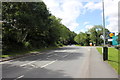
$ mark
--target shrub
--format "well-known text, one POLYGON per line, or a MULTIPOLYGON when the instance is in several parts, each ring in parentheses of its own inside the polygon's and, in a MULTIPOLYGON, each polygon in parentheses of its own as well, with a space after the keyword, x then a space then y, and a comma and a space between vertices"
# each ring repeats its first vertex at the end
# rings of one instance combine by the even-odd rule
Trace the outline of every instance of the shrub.
POLYGON ((120 50, 120 45, 116 45, 118 46, 115 46, 115 48, 120 50))

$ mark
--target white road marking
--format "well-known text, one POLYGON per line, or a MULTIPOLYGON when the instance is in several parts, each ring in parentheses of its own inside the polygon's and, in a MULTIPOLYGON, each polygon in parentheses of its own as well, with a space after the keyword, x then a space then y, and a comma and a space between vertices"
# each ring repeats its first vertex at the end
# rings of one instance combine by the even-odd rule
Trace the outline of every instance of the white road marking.
POLYGON ((40 67, 43 68, 57 61, 56 59, 55 61, 53 61, 49 63, 42 66, 40 67))
POLYGON ((25 64, 19 65, 22 67, 33 63, 37 61, 32 61, 30 62, 25 64))
POLYGON ((53 51, 56 52, 66 52, 68 50, 55 50, 57 51, 53 51))
POLYGON ((69 55, 65 55, 65 56, 62 57, 64 58, 68 56, 69 55))
POLYGON ((37 67, 35 65, 31 64, 32 67, 37 67))
POLYGON ((49 55, 51 56, 47 56, 50 57, 54 55, 49 55))
POLYGON ((23 75, 20 76, 13 80, 15 80, 19 79, 25 76, 23 75))
POLYGON ((17 77, 20 78, 24 77, 24 75, 23 75, 21 76, 17 77))

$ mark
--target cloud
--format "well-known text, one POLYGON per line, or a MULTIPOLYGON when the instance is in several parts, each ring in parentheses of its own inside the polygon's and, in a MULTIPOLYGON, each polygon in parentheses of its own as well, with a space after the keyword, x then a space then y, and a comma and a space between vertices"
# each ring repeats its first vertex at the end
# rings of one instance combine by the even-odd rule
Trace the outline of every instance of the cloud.
POLYGON ((100 2, 95 3, 93 2, 89 2, 83 7, 86 8, 88 10, 92 10, 101 9, 102 11, 102 3, 100 2))
MULTIPOLYGON (((102 4, 101 0, 98 2, 90 1, 89 0, 87 4, 83 5, 81 1, 79 0, 43 0, 47 6, 50 12, 57 17, 61 18, 62 20, 61 22, 66 26, 72 31, 74 31, 76 27, 80 26, 78 22, 77 23, 77 19, 81 14, 86 13, 87 13, 87 11, 101 10, 102 11, 102 4)), ((120 0, 104 0, 105 2, 104 1, 105 5, 105 12, 106 22, 108 22, 108 24, 106 25, 106 29, 107 28, 112 32, 118 32, 118 1, 120 1, 120 0)), ((84 25, 86 29, 88 29, 92 27, 92 25, 88 24, 90 23, 84 22, 83 25, 84 25)), ((102 12, 101 13, 102 16, 102 12)))
POLYGON ((85 32, 85 30, 83 29, 79 29, 81 30, 77 30, 76 33, 79 34, 81 32, 85 32))
POLYGON ((67 0, 43 0, 49 9, 51 13, 57 17, 61 18, 63 20, 61 22, 67 27, 71 30, 74 31, 74 30, 78 25, 79 27, 79 22, 78 24, 77 19, 81 13, 81 10, 83 7, 82 3, 78 0, 69 0, 71 1, 67 0))
POLYGON ((89 30, 90 29, 94 26, 92 25, 86 25, 85 28, 89 30))
POLYGON ((84 22, 83 25, 85 25, 89 24, 89 22, 84 22))
MULTIPOLYGON (((105 17, 107 22, 108 22, 110 23, 106 25, 106 29, 107 28, 112 32, 118 32, 118 1, 120 1, 120 0, 104 0, 105 2, 104 1, 104 6, 105 10, 104 8, 105 13, 105 17)), ((83 7, 87 10, 91 10, 92 11, 98 9, 98 10, 102 10, 102 3, 100 2, 96 3, 90 2, 89 2, 83 7)), ((102 16, 102 13, 101 14, 102 16)))
POLYGON ((105 2, 105 17, 108 17, 107 20, 109 23, 110 24, 106 25, 106 29, 107 28, 112 32, 118 32, 118 0, 115 1, 107 0, 105 2))

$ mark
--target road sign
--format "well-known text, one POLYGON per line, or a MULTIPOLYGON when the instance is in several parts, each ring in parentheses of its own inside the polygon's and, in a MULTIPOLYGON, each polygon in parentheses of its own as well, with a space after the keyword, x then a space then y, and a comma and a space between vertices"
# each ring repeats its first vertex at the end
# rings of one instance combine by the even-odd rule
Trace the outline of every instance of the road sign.
POLYGON ((115 34, 116 33, 111 33, 113 32, 109 33, 109 37, 113 37, 115 34))
POLYGON ((118 40, 118 36, 114 36, 112 37, 113 41, 112 39, 112 45, 118 45, 117 38, 118 40))
POLYGON ((108 39, 109 42, 113 41, 113 39, 108 39))

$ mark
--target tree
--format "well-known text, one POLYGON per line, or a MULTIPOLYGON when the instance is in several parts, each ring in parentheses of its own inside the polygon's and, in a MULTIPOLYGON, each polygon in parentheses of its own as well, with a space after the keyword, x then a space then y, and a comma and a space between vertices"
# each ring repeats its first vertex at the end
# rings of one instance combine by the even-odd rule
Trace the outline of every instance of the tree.
MULTIPOLYGON (((103 39, 100 38, 101 35, 103 35, 103 27, 99 25, 95 25, 94 27, 87 31, 90 33, 90 39, 92 43, 95 43, 96 45, 101 45, 101 43, 103 43, 103 39)), ((105 36, 106 38, 110 35, 107 34, 110 31, 108 29, 105 29, 106 36, 105 36)), ((107 40, 107 39, 106 40, 107 40)), ((106 42, 107 42, 107 41, 106 42)))
MULTIPOLYGON (((78 43, 82 45, 84 45, 88 46, 90 42, 96 44, 97 46, 102 44, 103 43, 103 39, 100 38, 100 36, 104 34, 102 34, 103 32, 103 27, 99 25, 95 25, 94 27, 90 29, 86 32, 85 33, 81 32, 76 36, 74 40, 78 43)), ((106 35, 106 39, 109 35, 110 34, 106 34, 110 31, 107 29, 105 29, 106 35)), ((107 38, 106 41, 107 43, 107 38)))
POLYGON ((74 42, 73 39, 76 34, 70 31, 66 26, 61 23, 61 19, 57 18, 53 15, 51 15, 49 11, 44 3, 45 2, 38 2, 40 3, 34 2, 35 3, 27 2, 3 2, 2 7, 2 21, 4 21, 2 26, 3 36, 2 35, 3 43, 3 52, 6 51, 8 52, 17 50, 18 51, 24 49, 24 50, 35 49, 43 48, 51 46, 61 45, 68 44, 74 42))
POLYGON ((89 41, 88 40, 89 38, 87 33, 80 32, 75 38, 74 40, 78 43, 82 45, 87 46, 89 45, 89 41))
POLYGON ((43 2, 37 3, 23 2, 17 3, 19 2, 3 2, 2 9, 3 10, 2 12, 3 16, 2 14, 2 20, 4 21, 2 29, 3 31, 3 50, 12 50, 16 48, 20 47, 21 50, 24 47, 22 46, 26 47, 25 44, 28 43, 33 47, 39 48, 41 45, 45 45, 47 42, 44 41, 47 40, 46 37, 48 34, 48 32, 50 20, 49 18, 50 14, 46 7, 46 6, 43 2))

